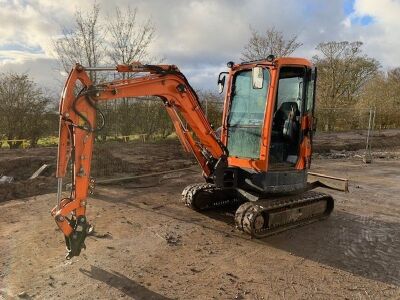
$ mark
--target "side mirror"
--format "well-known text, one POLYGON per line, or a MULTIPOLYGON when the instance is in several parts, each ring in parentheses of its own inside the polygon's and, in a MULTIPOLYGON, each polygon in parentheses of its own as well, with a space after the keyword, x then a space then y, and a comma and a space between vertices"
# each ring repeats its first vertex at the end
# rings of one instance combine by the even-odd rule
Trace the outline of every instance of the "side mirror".
POLYGON ((253 89, 261 89, 263 88, 264 76, 263 68, 258 66, 257 66, 252 69, 252 81, 253 89))
POLYGON ((223 92, 226 78, 226 74, 228 74, 228 72, 221 72, 218 77, 218 83, 217 81, 219 93, 221 94, 223 92))

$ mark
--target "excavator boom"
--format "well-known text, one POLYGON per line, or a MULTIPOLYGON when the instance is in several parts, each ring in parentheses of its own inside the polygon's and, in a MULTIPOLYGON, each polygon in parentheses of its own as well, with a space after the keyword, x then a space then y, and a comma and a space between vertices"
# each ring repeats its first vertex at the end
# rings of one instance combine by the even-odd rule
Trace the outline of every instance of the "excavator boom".
POLYGON ((202 111, 197 95, 184 76, 175 65, 143 65, 139 63, 128 65, 121 65, 111 68, 86 68, 78 64, 71 71, 63 91, 60 103, 59 140, 57 170, 58 185, 57 204, 52 211, 57 224, 64 234, 69 251, 67 258, 78 255, 84 244, 86 232, 90 228, 86 219, 86 199, 92 183, 90 176, 90 172, 94 138, 95 133, 104 125, 104 118, 98 106, 99 103, 120 98, 147 96, 156 96, 162 100, 173 123, 178 136, 185 150, 192 152, 200 165, 206 178, 212 178, 218 166, 222 167, 226 165, 228 153, 225 147, 218 138, 202 111), (106 71, 146 73, 146 75, 99 84, 93 84, 87 71, 106 71), (69 160, 73 161, 71 197, 62 199, 62 181, 66 174, 69 160), (102 119, 98 128, 96 124, 96 114, 102 119), (184 118, 189 128, 185 127, 179 116, 184 118), (198 142, 193 138, 191 131, 197 136, 198 142), (80 86, 80 91, 75 93, 80 86))

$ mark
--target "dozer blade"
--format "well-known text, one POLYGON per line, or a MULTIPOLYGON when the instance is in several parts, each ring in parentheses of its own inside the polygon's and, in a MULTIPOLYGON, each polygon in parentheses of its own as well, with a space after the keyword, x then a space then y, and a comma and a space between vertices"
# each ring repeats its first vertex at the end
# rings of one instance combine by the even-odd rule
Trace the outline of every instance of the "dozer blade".
POLYGON ((348 183, 348 179, 336 177, 331 176, 319 173, 312 172, 308 172, 308 179, 309 189, 312 189, 318 187, 323 187, 341 191, 345 192, 349 192, 348 183))
POLYGON ((298 196, 285 197, 271 200, 269 199, 259 200, 255 202, 248 202, 240 206, 236 212, 235 217, 236 226, 241 230, 251 235, 252 237, 261 238, 275 234, 279 232, 310 223, 328 217, 332 211, 334 206, 334 201, 332 197, 326 194, 314 192, 310 191, 298 196))

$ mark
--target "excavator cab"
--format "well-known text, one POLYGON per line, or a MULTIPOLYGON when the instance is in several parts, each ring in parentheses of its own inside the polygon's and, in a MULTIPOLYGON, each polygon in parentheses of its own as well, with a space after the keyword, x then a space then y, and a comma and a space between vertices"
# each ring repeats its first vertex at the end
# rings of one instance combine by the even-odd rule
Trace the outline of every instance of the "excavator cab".
MULTIPOLYGON (((275 58, 271 56, 265 60, 248 62, 238 64, 228 63, 229 70, 228 83, 225 99, 221 139, 228 149, 228 166, 225 170, 223 185, 218 187, 225 190, 225 197, 244 200, 235 213, 235 221, 237 228, 255 237, 264 237, 277 232, 327 217, 333 209, 334 202, 332 197, 326 194, 309 191, 315 187, 307 182, 308 171, 310 167, 312 150, 312 139, 314 131, 314 109, 316 70, 308 60, 297 58, 275 58), (228 192, 234 190, 233 194, 228 192)), ((213 195, 220 198, 224 196, 220 192, 213 195)))
POLYGON ((308 60, 295 58, 277 58, 271 57, 266 60, 237 64, 229 63, 228 85, 225 97, 225 101, 222 132, 221 139, 229 151, 228 164, 230 168, 225 175, 226 178, 234 178, 238 180, 230 180, 229 184, 234 181, 236 187, 255 190, 264 194, 292 192, 303 190, 307 187, 307 170, 310 166, 313 118, 315 70, 308 60))

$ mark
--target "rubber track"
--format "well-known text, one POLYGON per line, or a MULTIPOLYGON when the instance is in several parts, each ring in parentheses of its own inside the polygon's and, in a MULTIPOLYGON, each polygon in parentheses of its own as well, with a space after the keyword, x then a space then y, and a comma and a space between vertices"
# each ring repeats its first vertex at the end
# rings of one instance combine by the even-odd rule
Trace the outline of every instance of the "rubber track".
POLYGON ((196 184, 192 184, 188 186, 183 190, 182 195, 182 200, 184 204, 194 210, 199 211, 224 207, 232 205, 238 203, 238 199, 234 198, 230 199, 224 199, 222 200, 217 197, 212 197, 210 194, 208 205, 201 207, 196 206, 195 201, 196 196, 200 193, 205 191, 210 192, 215 192, 222 191, 213 184, 207 183, 200 183, 196 184))
POLYGON ((328 217, 333 209, 333 199, 330 195, 310 191, 298 196, 284 198, 271 200, 261 200, 254 202, 248 202, 240 206, 236 212, 235 217, 235 222, 238 229, 247 233, 253 237, 258 238, 262 238, 296 227, 311 223, 328 217), (298 207, 304 207, 311 204, 325 199, 327 202, 327 209, 320 215, 316 215, 291 223, 287 223, 282 226, 274 227, 265 227, 258 230, 255 229, 254 222, 257 216, 261 214, 265 215, 270 212, 285 208, 292 209, 298 207))

